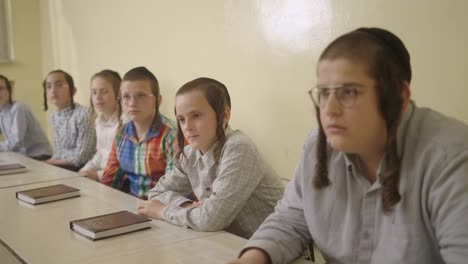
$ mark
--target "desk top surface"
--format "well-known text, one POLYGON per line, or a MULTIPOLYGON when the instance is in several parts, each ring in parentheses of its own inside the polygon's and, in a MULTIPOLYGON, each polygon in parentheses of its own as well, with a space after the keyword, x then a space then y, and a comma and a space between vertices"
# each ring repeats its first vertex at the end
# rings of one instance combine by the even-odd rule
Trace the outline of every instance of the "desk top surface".
MULTIPOLYGON (((71 231, 69 227, 69 221, 125 210, 135 212, 141 200, 137 198, 68 171, 13 153, 0 153, 0 162, 20 162, 31 170, 27 173, 0 176, 0 233, 0 237, 7 246, 0 246, 0 259, 14 263, 22 263, 10 252, 14 251, 21 258, 28 263, 170 263, 189 264, 206 263, 226 263, 236 257, 246 240, 223 231, 215 232, 200 232, 172 225, 163 221, 152 220, 150 229, 96 241, 89 240, 71 231), (19 191, 52 185, 60 183, 79 189, 82 196, 33 206, 17 200, 15 194, 19 191)), ((300 260, 294 263, 312 263, 300 260)))
POLYGON ((153 220, 151 229, 140 231, 97 241, 91 241, 71 231, 69 227, 70 221, 123 210, 136 211, 139 199, 83 177, 18 186, 0 189, 0 211, 5 213, 0 214, 0 238, 28 263, 97 263, 95 259, 100 259, 106 256, 115 256, 145 248, 152 252, 154 248, 173 243, 216 234, 223 232, 199 232, 175 226, 163 221, 153 220), (82 196, 33 206, 16 199, 15 195, 17 191, 46 186, 61 183, 80 189, 82 196))
POLYGON ((54 180, 70 178, 77 177, 82 177, 77 173, 70 171, 38 161, 22 155, 18 153, 10 152, 0 152, 0 163, 19 163, 28 168, 28 171, 24 173, 18 173, 6 175, 0 175, 0 188, 5 188, 9 187, 54 180))

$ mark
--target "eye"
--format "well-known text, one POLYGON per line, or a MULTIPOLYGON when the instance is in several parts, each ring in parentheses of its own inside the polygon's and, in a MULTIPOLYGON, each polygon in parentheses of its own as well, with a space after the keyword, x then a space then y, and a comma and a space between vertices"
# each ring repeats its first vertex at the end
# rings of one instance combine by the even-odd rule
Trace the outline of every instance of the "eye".
POLYGON ((131 98, 131 96, 126 94, 122 96, 122 99, 126 101, 129 101, 131 98))
POLYGON ((340 92, 342 96, 349 97, 353 97, 357 95, 357 88, 352 86, 346 86, 340 89, 342 90, 340 92))
POLYGON ((322 88, 318 90, 318 93, 321 98, 328 98, 330 94, 330 89, 328 88, 322 88))
POLYGON ((185 118, 181 117, 178 117, 177 119, 179 123, 184 123, 185 122, 185 118))

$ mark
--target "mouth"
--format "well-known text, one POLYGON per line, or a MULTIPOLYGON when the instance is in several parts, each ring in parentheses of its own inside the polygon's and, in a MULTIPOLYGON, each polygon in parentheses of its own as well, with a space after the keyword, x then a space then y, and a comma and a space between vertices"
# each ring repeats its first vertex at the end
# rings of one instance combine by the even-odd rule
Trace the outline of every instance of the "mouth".
POLYGON ((198 137, 198 135, 190 135, 192 136, 188 136, 187 139, 190 140, 191 140, 198 137))
POLYGON ((342 133, 345 129, 345 127, 333 124, 334 125, 329 125, 326 127, 327 131, 331 133, 331 134, 335 134, 342 133))

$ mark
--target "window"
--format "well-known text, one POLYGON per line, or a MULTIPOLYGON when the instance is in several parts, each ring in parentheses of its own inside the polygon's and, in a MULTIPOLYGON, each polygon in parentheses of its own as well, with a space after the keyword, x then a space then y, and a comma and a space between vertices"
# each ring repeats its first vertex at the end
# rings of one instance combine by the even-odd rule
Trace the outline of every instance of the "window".
POLYGON ((10 62, 14 59, 13 46, 12 27, 11 20, 12 22, 11 15, 11 11, 10 0, 0 0, 0 63, 10 62))

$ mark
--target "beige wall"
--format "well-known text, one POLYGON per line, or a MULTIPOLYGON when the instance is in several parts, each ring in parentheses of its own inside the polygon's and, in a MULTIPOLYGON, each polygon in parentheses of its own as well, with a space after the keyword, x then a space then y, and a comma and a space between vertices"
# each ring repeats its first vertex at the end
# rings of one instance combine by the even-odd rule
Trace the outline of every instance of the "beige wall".
POLYGON ((15 81, 15 85, 12 98, 21 101, 29 105, 40 122, 42 126, 46 129, 48 125, 43 109, 41 84, 42 80, 42 56, 41 37, 39 21, 40 21, 39 2, 35 0, 10 0, 13 32, 13 40, 15 55, 15 60, 10 63, 0 64, 0 73, 15 81))
MULTIPOLYGON (((253 0, 249 1, 229 0, 180 1, 144 0, 129 1, 125 0, 43 0, 41 4, 42 39, 44 59, 44 73, 54 68, 63 68, 75 76, 79 91, 77 100, 88 105, 90 75, 104 68, 111 68, 123 73, 134 66, 145 65, 156 74, 161 83, 164 97, 162 112, 172 117, 174 94, 183 83, 200 76, 209 76, 224 82, 230 91, 233 102, 231 125, 248 133, 282 177, 291 178, 300 153, 302 144, 311 128, 316 126, 313 108, 306 91, 316 82, 315 73, 316 59, 326 44, 339 35, 360 26, 377 26, 389 29, 401 37, 411 52, 415 78, 412 84, 413 97, 419 105, 428 106, 468 123, 468 109, 464 106, 468 97, 465 77, 468 67, 468 35, 465 27, 468 23, 468 1, 462 0, 445 1, 441 0, 358 0, 352 1, 334 0, 253 0)), ((35 73, 34 83, 40 80, 35 73)))

